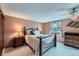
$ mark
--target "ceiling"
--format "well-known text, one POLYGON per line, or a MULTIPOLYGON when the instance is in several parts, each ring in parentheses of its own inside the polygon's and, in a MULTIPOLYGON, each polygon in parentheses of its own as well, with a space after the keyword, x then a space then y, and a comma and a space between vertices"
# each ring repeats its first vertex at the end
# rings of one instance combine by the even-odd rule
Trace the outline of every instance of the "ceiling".
POLYGON ((1 4, 4 14, 7 15, 17 17, 26 19, 30 20, 44 23, 47 22, 55 21, 67 18, 69 17, 69 8, 72 8, 76 6, 77 5, 79 4, 75 3, 3 3, 1 4))

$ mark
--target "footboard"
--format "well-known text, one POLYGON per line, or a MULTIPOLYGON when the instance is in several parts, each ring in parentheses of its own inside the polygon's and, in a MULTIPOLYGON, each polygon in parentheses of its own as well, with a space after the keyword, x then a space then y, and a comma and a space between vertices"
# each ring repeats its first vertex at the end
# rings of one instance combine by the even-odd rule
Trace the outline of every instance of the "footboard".
POLYGON ((53 36, 51 35, 44 37, 37 37, 40 39, 39 46, 39 56, 41 56, 45 53, 50 49, 53 47, 56 47, 56 34, 55 34, 53 39, 52 40, 49 44, 45 44, 48 46, 44 48, 46 48, 45 52, 44 50, 43 52, 43 42, 44 44, 43 40, 47 38, 51 39, 49 37, 53 36))

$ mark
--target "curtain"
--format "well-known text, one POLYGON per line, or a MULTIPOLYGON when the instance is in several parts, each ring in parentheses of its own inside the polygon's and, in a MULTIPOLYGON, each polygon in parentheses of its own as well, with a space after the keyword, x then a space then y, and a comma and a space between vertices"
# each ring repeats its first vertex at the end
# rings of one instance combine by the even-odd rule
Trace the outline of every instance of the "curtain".
POLYGON ((50 32, 55 33, 60 33, 61 31, 61 21, 56 21, 58 22, 53 22, 49 25, 51 26, 50 31, 50 32))

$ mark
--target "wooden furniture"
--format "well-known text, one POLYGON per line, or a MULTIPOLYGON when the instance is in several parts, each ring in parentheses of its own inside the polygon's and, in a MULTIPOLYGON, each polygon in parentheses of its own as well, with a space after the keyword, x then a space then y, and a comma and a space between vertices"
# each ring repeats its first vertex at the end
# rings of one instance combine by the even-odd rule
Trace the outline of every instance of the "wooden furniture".
POLYGON ((1 13, 1 8, 0 11, 0 56, 2 54, 2 50, 4 45, 3 46, 4 42, 4 17, 2 11, 1 13))
POLYGON ((25 41, 25 37, 17 37, 13 38, 13 47, 16 48, 16 47, 24 45, 25 41))
POLYGON ((64 43, 66 45, 72 46, 78 48, 79 48, 79 33, 70 33, 72 32, 68 33, 70 32, 65 32, 65 36, 64 43))
POLYGON ((67 26, 77 28, 79 28, 79 21, 70 21, 67 25, 67 26))

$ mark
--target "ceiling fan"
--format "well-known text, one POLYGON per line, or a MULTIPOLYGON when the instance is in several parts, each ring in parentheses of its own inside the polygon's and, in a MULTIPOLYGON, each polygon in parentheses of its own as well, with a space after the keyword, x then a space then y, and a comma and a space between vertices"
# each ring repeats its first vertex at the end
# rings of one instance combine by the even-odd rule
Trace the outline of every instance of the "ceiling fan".
POLYGON ((59 9, 57 10, 63 11, 67 11, 68 14, 73 14, 79 11, 79 4, 77 4, 77 5, 69 7, 61 8, 63 9, 59 9))
POLYGON ((69 14, 74 16, 75 15, 79 12, 79 9, 75 7, 76 8, 72 8, 70 12, 69 13, 69 14))
POLYGON ((68 13, 70 17, 68 17, 72 20, 77 20, 79 17, 79 4, 75 6, 76 7, 71 8, 67 11, 70 11, 68 13))
POLYGON ((69 13, 70 15, 74 15, 79 12, 79 4, 74 7, 69 9, 70 12, 69 13))

